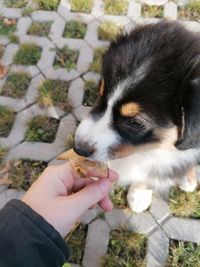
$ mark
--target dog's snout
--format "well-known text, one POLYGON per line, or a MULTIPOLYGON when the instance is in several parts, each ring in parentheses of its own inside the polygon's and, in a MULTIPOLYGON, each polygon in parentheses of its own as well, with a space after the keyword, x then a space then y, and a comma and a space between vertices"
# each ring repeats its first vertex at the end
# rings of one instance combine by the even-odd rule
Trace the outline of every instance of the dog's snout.
POLYGON ((90 157, 93 153, 94 151, 94 147, 90 146, 89 145, 85 143, 80 143, 82 144, 74 144, 73 150, 79 155, 86 157, 90 157))

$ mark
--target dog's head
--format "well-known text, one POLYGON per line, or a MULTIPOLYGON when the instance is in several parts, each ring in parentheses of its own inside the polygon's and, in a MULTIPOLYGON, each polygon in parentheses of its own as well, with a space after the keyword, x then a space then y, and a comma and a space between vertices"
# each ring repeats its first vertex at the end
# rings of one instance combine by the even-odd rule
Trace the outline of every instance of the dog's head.
POLYGON ((159 23, 136 27, 130 34, 119 37, 117 41, 111 43, 110 47, 103 59, 102 76, 99 86, 99 96, 97 102, 86 119, 81 122, 76 132, 74 149, 77 153, 95 160, 106 160, 116 157, 123 147, 131 147, 133 152, 139 149, 151 149, 158 146, 163 145, 183 150, 198 147, 200 142, 200 39, 190 32, 180 26, 179 24, 163 21, 159 23))

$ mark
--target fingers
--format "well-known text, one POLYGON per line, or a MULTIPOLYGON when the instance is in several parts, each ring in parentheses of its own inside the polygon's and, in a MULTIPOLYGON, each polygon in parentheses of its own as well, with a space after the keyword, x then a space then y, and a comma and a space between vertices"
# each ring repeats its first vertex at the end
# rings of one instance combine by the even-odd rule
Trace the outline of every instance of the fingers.
POLYGON ((111 211, 113 207, 113 204, 110 199, 108 195, 107 195, 103 197, 98 204, 99 204, 100 207, 105 211, 111 211))
MULTIPOLYGON (((80 191, 74 194, 67 197, 66 200, 66 204, 70 205, 73 209, 73 215, 75 220, 76 220, 88 209, 103 199, 110 189, 112 184, 110 180, 108 179, 101 179, 101 180, 93 182, 85 187, 80 191)), ((107 208, 109 205, 107 200, 104 200, 102 204, 104 206, 107 208)))

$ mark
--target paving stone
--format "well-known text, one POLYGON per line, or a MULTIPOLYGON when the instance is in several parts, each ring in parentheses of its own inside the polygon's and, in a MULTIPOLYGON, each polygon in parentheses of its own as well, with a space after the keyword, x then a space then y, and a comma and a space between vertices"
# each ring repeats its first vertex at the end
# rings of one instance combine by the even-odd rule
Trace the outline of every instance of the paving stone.
POLYGON ((144 213, 137 213, 139 214, 133 213, 130 217, 128 227, 129 230, 139 233, 148 234, 152 231, 159 227, 157 225, 157 224, 154 220, 152 216, 147 212, 142 212, 144 213))
POLYGON ((161 5, 165 5, 163 4, 167 3, 168 0, 139 0, 139 2, 149 5, 159 5, 157 6, 161 5))
POLYGON ((4 190, 4 191, 0 193, 0 209, 4 207, 6 203, 12 199, 21 199, 25 192, 23 191, 18 191, 14 189, 7 189, 9 190, 4 190))
POLYGON ((19 45, 15 44, 10 44, 6 47, 6 51, 5 49, 3 56, 1 60, 1 63, 6 66, 10 65, 13 61, 13 57, 17 51, 19 47, 19 45))
POLYGON ((21 9, 15 8, 9 8, 3 7, 5 8, 1 8, 1 15, 9 18, 13 18, 16 19, 20 17, 21 15, 21 9))
POLYGON ((155 218, 160 225, 166 218, 170 216, 170 212, 169 207, 166 201, 160 197, 159 196, 155 196, 157 197, 154 197, 150 207, 150 212, 154 218, 154 220, 155 218))
POLYGON ((79 106, 78 108, 74 109, 73 114, 74 112, 74 115, 78 121, 82 121, 83 119, 87 117, 91 109, 91 107, 87 106, 79 106))
POLYGON ((30 17, 23 17, 19 19, 17 25, 17 32, 15 32, 19 35, 17 36, 21 35, 25 35, 26 34, 28 30, 31 25, 32 21, 30 17))
POLYGON ((97 220, 91 223, 88 228, 88 232, 86 240, 86 244, 82 263, 83 267, 100 267, 102 259, 102 257, 106 254, 109 237, 110 229, 106 223, 101 219, 97 219, 97 220))
POLYGON ((98 216, 99 210, 97 209, 89 209, 91 210, 87 210, 82 216, 81 215, 80 222, 84 224, 88 224, 92 221, 98 216))
POLYGON ((106 212, 105 215, 105 219, 108 224, 110 227, 110 228, 114 230, 115 229, 127 228, 129 224, 130 213, 129 215, 128 211, 119 209, 114 209, 110 212, 106 212))
POLYGON ((134 1, 130 1, 128 11, 128 16, 134 19, 136 19, 140 17, 141 13, 141 4, 137 3, 134 1))
POLYGON ((75 108, 79 107, 82 103, 84 95, 84 83, 82 79, 79 78, 75 80, 71 83, 71 85, 69 89, 68 96, 68 100, 71 104, 73 108, 75 108))
POLYGON ((175 20, 177 19, 177 5, 173 2, 169 2, 165 4, 164 9, 164 18, 175 20))
POLYGON ((164 267, 166 265, 168 257, 169 245, 169 240, 165 234, 161 229, 159 229, 157 230, 149 236, 148 240, 148 244, 147 261, 147 267, 159 267, 163 266, 164 267))
POLYGON ((184 6, 188 4, 189 4, 189 0, 177 0, 175 1, 178 6, 184 6))
POLYGON ((95 17, 97 18, 103 15, 104 13, 104 4, 102 0, 94 0, 93 2, 93 6, 91 14, 95 17))
POLYGON ((200 221, 192 219, 186 219, 173 217, 164 223, 163 228, 166 233, 170 239, 182 240, 184 241, 191 242, 200 243, 200 221))

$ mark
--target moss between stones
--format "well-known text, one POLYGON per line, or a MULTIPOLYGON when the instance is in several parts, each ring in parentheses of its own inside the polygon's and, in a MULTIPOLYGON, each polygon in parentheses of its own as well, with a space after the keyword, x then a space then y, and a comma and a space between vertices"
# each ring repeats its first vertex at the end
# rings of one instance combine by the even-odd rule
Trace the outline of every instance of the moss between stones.
POLYGON ((38 60, 40 59, 41 53, 41 48, 34 44, 25 43, 21 45, 18 51, 15 55, 14 58, 14 62, 15 64, 28 65, 33 65, 37 64, 38 60))
POLYGON ((101 267, 136 267, 144 267, 145 265, 146 240, 145 236, 141 234, 138 234, 123 230, 113 230, 115 231, 111 231, 110 236, 108 247, 108 251, 102 262, 102 263, 101 267))
POLYGON ((81 12, 90 13, 92 8, 93 2, 93 0, 72 0, 70 1, 71 3, 71 10, 75 12, 81 12))
POLYGON ((39 161, 21 160, 22 161, 15 162, 12 167, 10 173, 10 177, 13 183, 12 182, 12 187, 19 189, 28 190, 29 188, 32 184, 39 176, 47 166, 47 163, 39 161))
POLYGON ((50 10, 56 10, 59 4, 60 0, 32 0, 38 5, 39 9, 50 10))
POLYGON ((183 7, 179 7, 178 12, 178 17, 181 18, 185 18, 197 20, 200 20, 200 1, 198 0, 191 0, 188 5, 187 5, 183 7))
POLYGON ((27 126, 27 130, 25 136, 25 140, 31 142, 42 142, 51 143, 54 141, 57 131, 59 124, 58 120, 44 116, 39 115, 31 119, 32 120, 28 122, 27 126))
POLYGON ((64 35, 65 38, 75 38, 80 39, 84 38, 86 32, 86 28, 87 30, 86 24, 76 21, 71 21, 67 23, 66 24, 64 35))
POLYGON ((70 262, 77 264, 81 264, 83 256, 85 245, 87 233, 87 229, 88 227, 87 225, 79 224, 78 224, 72 232, 68 235, 66 239, 67 243, 70 247, 72 252, 70 260, 70 262))
POLYGON ((115 40, 118 35, 122 33, 122 28, 116 25, 114 22, 110 21, 106 21, 102 23, 98 28, 98 37, 100 40, 104 40, 111 41, 115 40))
POLYGON ((98 74, 101 70, 102 62, 102 58, 105 53, 107 49, 105 48, 100 47, 95 49, 94 50, 94 57, 93 61, 90 65, 90 70, 94 72, 98 72, 98 74))
POLYGON ((5 106, 0 105, 0 137, 7 137, 9 134, 12 128, 15 118, 15 116, 14 111, 9 108, 5 106))
POLYGON ((2 57, 5 49, 3 45, 0 45, 0 59, 2 57))
POLYGON ((128 1, 126 0, 104 0, 104 4, 105 14, 118 15, 126 15, 128 6, 128 1))
POLYGON ((33 35, 39 36, 43 36, 47 37, 49 33, 52 23, 53 22, 48 21, 50 22, 33 22, 28 31, 28 34, 33 35))
POLYGON ((168 262, 166 266, 167 267, 199 267, 200 265, 200 245, 199 245, 192 243, 180 241, 171 240, 170 242, 169 255, 168 262))
POLYGON ((6 7, 15 8, 22 8, 26 6, 28 2, 27 0, 4 0, 4 3, 6 7))
POLYGON ((16 31, 16 20, 13 20, 5 18, 0 16, 0 35, 7 35, 12 32, 16 31))
POLYGON ((164 10, 162 6, 148 5, 143 5, 142 8, 141 15, 144 17, 149 17, 162 18, 164 14, 164 10))
POLYGON ((22 16, 30 16, 32 12, 34 12, 36 9, 30 6, 25 7, 22 11, 22 16))
POLYGON ((117 185, 113 187, 113 189, 110 194, 109 193, 112 202, 115 208, 121 208, 123 209, 128 208, 127 198, 126 195, 127 197, 128 188, 126 187, 121 186, 117 185))
POLYGON ((85 92, 83 101, 83 105, 88 106, 93 106, 97 99, 98 95, 98 86, 93 80, 89 80, 85 82, 85 92))
POLYGON ((26 73, 20 72, 22 73, 12 73, 8 76, 6 81, 2 89, 2 90, 1 94, 5 96, 16 98, 23 98, 26 93, 31 79, 29 75, 26 73))
POLYGON ((66 111, 70 111, 71 109, 70 102, 69 104, 68 97, 68 91, 70 84, 71 83, 63 81, 55 80, 47 80, 43 82, 43 83, 39 88, 39 96, 38 100, 40 105, 44 107, 55 106, 57 106, 66 111))
POLYGON ((172 189, 169 195, 169 205, 170 209, 174 215, 181 217, 187 217, 200 219, 200 190, 194 191, 196 192, 188 193, 184 192, 177 188, 173 189, 172 189))
POLYGON ((67 70, 74 69, 76 66, 79 54, 79 52, 78 51, 69 49, 67 45, 66 45, 61 49, 56 49, 57 52, 56 57, 54 64, 54 67, 57 68, 66 68, 67 70))
POLYGON ((68 150, 72 148, 74 144, 74 140, 75 136, 74 134, 68 134, 65 145, 65 149, 68 150))

